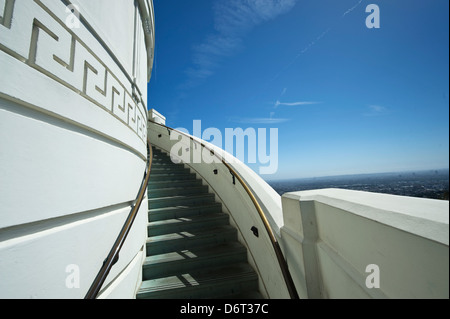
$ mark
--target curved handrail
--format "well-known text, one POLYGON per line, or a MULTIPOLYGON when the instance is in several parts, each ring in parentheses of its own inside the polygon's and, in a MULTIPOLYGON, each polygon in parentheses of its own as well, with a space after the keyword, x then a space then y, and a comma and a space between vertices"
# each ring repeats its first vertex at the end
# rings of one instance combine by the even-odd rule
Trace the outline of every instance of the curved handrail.
POLYGON ((235 170, 224 159, 219 157, 216 152, 204 144, 185 133, 169 127, 160 123, 152 122, 169 130, 174 131, 187 137, 199 144, 206 149, 212 154, 218 158, 227 168, 233 176, 235 176, 246 192, 250 198, 254 205, 262 221, 267 232, 274 250, 287 287, 290 295, 291 299, 299 299, 299 296, 297 292, 291 275, 286 261, 284 257, 278 242, 268 221, 261 207, 253 193, 247 184, 235 170))
POLYGON ((120 251, 126 239, 136 217, 146 191, 150 175, 153 154, 151 145, 149 139, 147 141, 147 155, 148 157, 146 169, 142 183, 132 209, 121 230, 114 244, 92 284, 84 299, 95 299, 97 296, 109 273, 111 269, 118 260, 120 251))

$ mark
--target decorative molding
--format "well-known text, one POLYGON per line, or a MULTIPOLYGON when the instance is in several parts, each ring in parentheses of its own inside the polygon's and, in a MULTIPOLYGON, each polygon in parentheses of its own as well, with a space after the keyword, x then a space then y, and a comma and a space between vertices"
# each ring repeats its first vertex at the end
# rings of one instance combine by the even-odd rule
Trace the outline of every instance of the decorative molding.
POLYGON ((15 0, 1 0, 0 3, 0 8, 2 7, 4 8, 3 12, 0 16, 0 25, 2 25, 6 27, 6 28, 10 28, 11 27, 12 15, 15 0))
POLYGON ((155 39, 154 30, 155 26, 154 15, 153 0, 139 0, 137 1, 139 9, 142 22, 143 29, 145 37, 147 56, 147 64, 148 68, 147 73, 148 73, 147 77, 147 81, 150 81, 153 66, 155 43, 155 39))
MULTIPOLYGON (((116 75, 100 57, 104 52, 94 52, 92 46, 87 45, 74 30, 66 26, 65 22, 39 0, 0 0, 0 50, 4 52, 55 81, 74 91, 107 112, 135 132, 145 145, 147 133, 146 127, 147 117, 146 108, 141 99, 133 93, 134 83, 128 83, 128 76, 120 66, 114 66, 116 75)), ((65 5, 60 1, 60 6, 65 9, 65 5)))

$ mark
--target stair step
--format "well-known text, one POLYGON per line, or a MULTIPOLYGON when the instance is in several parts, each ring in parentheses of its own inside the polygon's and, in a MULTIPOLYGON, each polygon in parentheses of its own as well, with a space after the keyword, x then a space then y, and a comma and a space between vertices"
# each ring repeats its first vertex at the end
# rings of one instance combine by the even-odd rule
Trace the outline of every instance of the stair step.
POLYGON ((205 193, 207 194, 193 195, 182 195, 165 197, 157 198, 149 198, 148 203, 150 209, 157 208, 179 206, 188 206, 214 203, 215 195, 211 193, 205 193))
POLYGON ((208 192, 208 186, 206 185, 199 185, 201 186, 183 187, 176 187, 168 188, 152 189, 148 190, 148 197, 151 198, 167 197, 181 195, 194 195, 207 194, 208 192))
POLYGON ((192 173, 185 173, 181 174, 177 173, 163 173, 165 174, 160 174, 152 175, 150 179, 150 183, 156 181, 171 181, 190 180, 194 180, 196 179, 196 175, 192 173))
POLYGON ((249 291, 245 291, 237 294, 225 295, 219 296, 213 299, 233 299, 252 300, 258 300, 265 299, 258 290, 253 290, 249 291))
POLYGON ((157 159, 153 158, 151 167, 152 169, 157 168, 161 168, 165 167, 169 168, 173 167, 174 168, 183 167, 187 167, 183 164, 179 163, 175 163, 173 162, 169 159, 157 159))
POLYGON ((203 182, 199 179, 192 179, 194 180, 189 180, 169 181, 150 181, 148 185, 148 190, 160 189, 176 187, 190 187, 201 186, 203 182))
POLYGON ((153 150, 153 154, 154 158, 156 156, 161 156, 170 157, 170 154, 165 152, 159 151, 161 150, 153 150))
POLYGON ((174 168, 185 167, 184 164, 178 164, 171 162, 153 161, 152 164, 152 169, 157 168, 174 168))
POLYGON ((149 298, 156 299, 165 299, 169 298, 174 299, 210 298, 212 296, 228 296, 258 289, 258 279, 256 274, 252 268, 246 263, 237 263, 228 266, 215 268, 209 268, 206 270, 199 270, 177 275, 143 281, 137 295, 139 299, 149 298))
POLYGON ((156 154, 160 153, 164 153, 165 154, 165 152, 164 152, 160 149, 155 147, 152 148, 154 155, 156 152, 156 154))
POLYGON ((148 224, 148 237, 162 235, 167 233, 171 233, 183 231, 188 231, 202 228, 207 229, 216 226, 228 225, 229 221, 229 216, 224 213, 219 213, 215 214, 211 214, 200 216, 193 216, 173 219, 169 219, 152 222, 148 224))
POLYGON ((219 203, 213 203, 211 204, 207 204, 195 206, 189 206, 181 207, 183 206, 173 207, 168 207, 152 209, 149 210, 149 221, 152 222, 167 219, 179 218, 183 218, 191 216, 207 214, 212 213, 218 213, 222 212, 222 205, 219 203))
POLYGON ((170 156, 164 155, 160 155, 154 154, 152 158, 152 164, 155 163, 159 163, 176 164, 180 164, 180 162, 173 162, 170 156))
POLYGON ((202 246, 208 247, 225 243, 233 240, 237 240, 237 233, 236 229, 228 225, 227 226, 223 226, 206 229, 188 231, 184 232, 173 233, 149 237, 146 243, 146 250, 147 256, 157 255, 159 254, 171 252, 175 250, 184 250, 202 246))
POLYGON ((237 242, 231 242, 211 247, 195 247, 191 249, 174 251, 162 254, 150 256, 146 258, 143 267, 143 279, 148 280, 158 278, 164 276, 171 276, 180 273, 185 273, 192 270, 223 265, 229 263, 245 262, 247 258, 247 253, 246 248, 237 242))
POLYGON ((153 167, 151 169, 151 173, 150 171, 151 179, 154 175, 167 174, 169 173, 174 174, 190 174, 190 170, 180 165, 181 166, 169 167, 157 167, 159 166, 153 167))
POLYGON ((169 153, 158 152, 153 151, 153 158, 160 159, 171 159, 171 157, 169 153))

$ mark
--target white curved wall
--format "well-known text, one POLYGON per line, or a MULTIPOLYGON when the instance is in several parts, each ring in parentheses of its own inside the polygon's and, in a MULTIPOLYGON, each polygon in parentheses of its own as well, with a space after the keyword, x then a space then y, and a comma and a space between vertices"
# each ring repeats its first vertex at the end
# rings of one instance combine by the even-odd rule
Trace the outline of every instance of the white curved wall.
MULTIPOLYGON (((71 12, 66 9, 70 1, 41 0, 0 0, 0 275, 0 298, 81 298, 85 295, 113 244, 130 210, 141 183, 146 165, 147 79, 147 47, 139 9, 133 1, 80 0, 71 2, 79 8, 81 24, 75 26, 69 25, 71 12), (71 271, 70 265, 75 265, 79 272, 71 271)), ((101 297, 133 297, 140 280, 140 267, 135 266, 146 256, 143 247, 146 238, 147 200, 146 197, 119 260, 109 275, 101 297)))

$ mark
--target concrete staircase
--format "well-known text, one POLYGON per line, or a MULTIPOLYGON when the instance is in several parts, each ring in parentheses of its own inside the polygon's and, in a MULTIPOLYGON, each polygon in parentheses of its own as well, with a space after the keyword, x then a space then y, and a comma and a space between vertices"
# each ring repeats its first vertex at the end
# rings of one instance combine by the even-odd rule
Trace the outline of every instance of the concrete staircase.
POLYGON ((182 164, 174 164, 166 154, 153 147, 153 161, 148 189, 149 207, 149 217, 147 247, 147 257, 143 266, 143 281, 136 298, 166 299, 237 298, 253 299, 262 297, 258 291, 258 276, 247 262, 247 250, 237 239, 237 230, 230 225, 228 215, 222 212, 221 204, 215 202, 215 195, 208 192, 208 187, 182 164))

